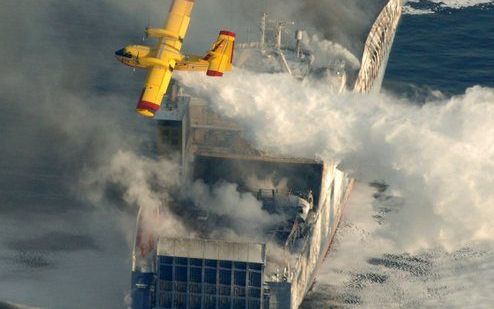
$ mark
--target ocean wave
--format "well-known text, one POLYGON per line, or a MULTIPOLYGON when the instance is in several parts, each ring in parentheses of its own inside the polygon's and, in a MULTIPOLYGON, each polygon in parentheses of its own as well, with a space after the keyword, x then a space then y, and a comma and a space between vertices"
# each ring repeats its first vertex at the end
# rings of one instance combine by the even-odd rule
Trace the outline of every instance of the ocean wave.
POLYGON ((436 12, 432 9, 421 9, 415 8, 411 6, 404 6, 403 13, 409 15, 420 15, 433 14, 436 12))
POLYGON ((328 257, 329 263, 324 264, 317 278, 318 283, 300 307, 304 309, 328 308, 490 308, 492 303, 491 292, 494 286, 491 279, 494 274, 494 248, 488 243, 474 243, 452 250, 433 248, 411 253, 398 250, 379 231, 386 220, 386 214, 394 212, 393 208, 399 206, 399 200, 391 196, 389 191, 381 192, 372 197, 376 189, 363 183, 355 187, 349 206, 345 211, 345 217, 336 236, 334 246, 328 257))
POLYGON ((480 7, 490 6, 494 4, 494 0, 407 0, 404 9, 404 14, 411 15, 415 15, 432 14, 439 11, 446 9, 460 9, 479 6, 480 7))

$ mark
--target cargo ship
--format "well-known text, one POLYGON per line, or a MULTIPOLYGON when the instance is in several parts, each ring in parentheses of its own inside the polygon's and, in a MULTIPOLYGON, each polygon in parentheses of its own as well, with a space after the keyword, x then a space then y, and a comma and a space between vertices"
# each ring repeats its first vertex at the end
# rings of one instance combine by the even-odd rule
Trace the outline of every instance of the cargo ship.
MULTIPOLYGON (((184 198, 170 198, 166 212, 181 220, 190 234, 173 237, 154 228, 150 214, 159 220, 161 209, 140 209, 137 219, 135 244, 132 256, 131 309, 188 308, 221 309, 225 308, 272 309, 298 308, 315 281, 318 270, 328 253, 354 182, 352 178, 338 167, 338 162, 271 153, 256 148, 249 142, 240 126, 214 112, 203 99, 187 95, 175 81, 166 97, 162 108, 155 116, 158 134, 156 146, 158 155, 163 155, 173 150, 180 165, 184 187, 199 181, 203 187, 212 188, 222 183, 232 184, 241 195, 249 198, 260 206, 265 217, 276 219, 260 223, 245 219, 241 225, 252 227, 252 233, 220 233, 227 230, 235 231, 238 223, 237 209, 241 216, 243 204, 231 205, 230 212, 219 213, 201 205, 201 201, 184 198)), ((353 91, 364 93, 379 91, 394 38, 402 12, 402 0, 389 0, 384 3, 369 31, 363 47, 360 67, 356 71, 346 70, 342 63, 329 69, 331 85, 340 91, 353 91)), ((293 31, 292 44, 284 42, 282 36, 287 30, 287 23, 271 22, 265 14, 262 18, 259 41, 237 44, 237 66, 253 62, 244 60, 254 56, 273 72, 285 72, 300 80, 310 74, 314 56, 302 43, 304 35, 303 31, 293 31)))

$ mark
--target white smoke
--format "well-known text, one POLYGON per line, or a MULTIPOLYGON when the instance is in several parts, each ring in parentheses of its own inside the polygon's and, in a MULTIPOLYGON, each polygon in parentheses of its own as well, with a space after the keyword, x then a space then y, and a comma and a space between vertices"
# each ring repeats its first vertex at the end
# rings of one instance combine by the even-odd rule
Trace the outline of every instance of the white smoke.
POLYGON ((272 227, 282 222, 284 218, 277 215, 271 215, 262 208, 262 203, 251 192, 240 192, 237 184, 221 182, 211 187, 207 185, 202 181, 198 180, 191 185, 187 186, 188 196, 197 205, 204 210, 212 214, 226 219, 221 220, 229 225, 224 227, 217 226, 215 230, 209 231, 221 239, 229 238, 236 241, 250 238, 251 242, 253 236, 258 241, 265 241, 264 233, 266 228, 272 227), (225 233, 225 229, 230 229, 232 233, 225 233))
POLYGON ((312 65, 313 68, 325 68, 336 61, 342 61, 351 69, 356 70, 360 68, 360 61, 349 51, 339 44, 328 40, 319 38, 318 34, 310 35, 306 33, 303 38, 303 43, 307 49, 309 49, 313 53, 315 61, 312 65))
POLYGON ((423 107, 388 95, 364 96, 349 94, 339 96, 326 90, 325 85, 315 81, 298 82, 286 75, 257 75, 237 69, 235 73, 220 80, 211 80, 196 74, 180 74, 181 81, 197 95, 208 97, 214 109, 222 115, 236 119, 250 132, 252 140, 259 148, 296 156, 317 157, 328 159, 336 158, 361 181, 367 182, 377 180, 386 182, 404 201, 404 205, 380 231, 404 248, 411 250, 424 247, 440 245, 447 248, 454 248, 476 240, 492 239, 494 231, 494 175, 494 146, 494 127, 491 122, 494 116, 494 90, 487 88, 475 87, 467 90, 465 95, 441 101, 428 102, 423 107))
MULTIPOLYGON (((123 198, 121 206, 132 207, 136 210, 140 208, 143 221, 143 226, 148 232, 152 232, 163 237, 191 237, 200 231, 201 218, 192 216, 192 208, 188 210, 190 216, 181 216, 174 213, 182 207, 193 207, 187 203, 192 202, 194 208, 203 210, 205 216, 211 215, 221 219, 224 224, 206 228, 207 236, 214 235, 219 238, 227 240, 240 240, 254 237, 260 241, 264 241, 263 230, 282 222, 283 216, 271 215, 262 209, 262 204, 252 193, 240 191, 237 184, 222 182, 212 185, 207 185, 201 180, 192 181, 183 177, 180 171, 180 166, 174 161, 170 159, 139 156, 130 151, 118 151, 106 164, 96 169, 89 169, 82 178, 81 185, 83 191, 94 205, 101 204, 112 198, 112 194, 123 198)), ((127 231, 130 241, 135 232, 133 228, 127 231)))
POLYGON ((246 181, 247 186, 252 193, 260 189, 273 189, 277 190, 281 192, 286 192, 289 190, 288 183, 288 178, 275 179, 275 175, 274 173, 268 176, 270 177, 263 178, 256 176, 258 175, 253 174, 248 177, 246 181))
MULTIPOLYGON (((169 204, 173 202, 170 193, 177 190, 181 183, 180 166, 171 160, 156 160, 140 156, 128 151, 118 151, 107 164, 97 169, 88 170, 81 182, 83 190, 94 205, 98 205, 107 198, 108 187, 113 186, 119 190, 126 205, 135 207, 141 210, 144 226, 156 233, 167 237, 190 236, 189 232, 183 224, 170 210, 169 204), (159 211, 159 218, 155 217, 159 211)), ((134 230, 127 231, 133 234, 134 230)))

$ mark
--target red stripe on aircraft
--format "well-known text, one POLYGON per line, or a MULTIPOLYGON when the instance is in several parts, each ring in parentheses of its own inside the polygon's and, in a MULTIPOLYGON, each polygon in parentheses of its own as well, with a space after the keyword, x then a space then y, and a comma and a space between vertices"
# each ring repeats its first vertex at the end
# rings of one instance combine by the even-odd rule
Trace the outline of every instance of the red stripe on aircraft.
POLYGON ((226 30, 222 30, 221 32, 220 30, 220 35, 224 35, 228 36, 233 37, 235 38, 236 36, 237 35, 233 32, 226 30))
POLYGON ((140 100, 137 106, 137 109, 144 109, 155 112, 159 110, 161 106, 154 103, 140 100))
POLYGON ((216 77, 220 77, 223 76, 223 72, 216 71, 212 70, 208 70, 207 73, 208 76, 216 77))

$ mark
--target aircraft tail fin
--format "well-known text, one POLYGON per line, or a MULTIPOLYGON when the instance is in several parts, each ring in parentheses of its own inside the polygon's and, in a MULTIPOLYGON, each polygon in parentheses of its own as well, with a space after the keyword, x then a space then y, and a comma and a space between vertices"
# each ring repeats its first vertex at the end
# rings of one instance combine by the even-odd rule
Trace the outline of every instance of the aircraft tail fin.
POLYGON ((235 44, 235 33, 226 30, 222 30, 212 48, 203 59, 209 62, 207 73, 208 76, 219 77, 223 76, 224 72, 232 70, 232 66, 234 54, 235 44))

